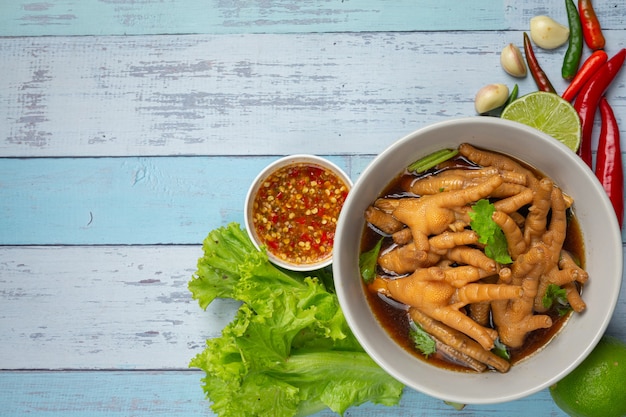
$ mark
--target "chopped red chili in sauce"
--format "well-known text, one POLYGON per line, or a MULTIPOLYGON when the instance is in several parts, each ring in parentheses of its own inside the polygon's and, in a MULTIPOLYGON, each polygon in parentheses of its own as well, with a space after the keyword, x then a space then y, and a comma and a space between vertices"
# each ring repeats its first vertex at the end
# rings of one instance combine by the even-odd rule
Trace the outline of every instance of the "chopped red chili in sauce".
POLYGON ((283 261, 295 264, 309 264, 316 263, 331 255, 334 240, 336 223, 341 209, 349 190, 347 185, 334 173, 322 167, 306 163, 296 163, 279 169, 268 176, 260 186, 253 203, 253 224, 260 239, 270 252, 283 261))

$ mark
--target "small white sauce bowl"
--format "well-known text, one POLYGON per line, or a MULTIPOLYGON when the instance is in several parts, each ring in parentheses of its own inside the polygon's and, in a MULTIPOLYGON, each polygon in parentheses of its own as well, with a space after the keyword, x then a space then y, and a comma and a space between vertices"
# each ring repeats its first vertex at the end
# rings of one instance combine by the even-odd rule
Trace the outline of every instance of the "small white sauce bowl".
MULTIPOLYGON (((258 174, 252 183, 246 195, 244 219, 247 232, 254 245, 261 250, 264 245, 262 241, 259 237, 253 221, 254 201, 260 188, 264 181, 277 171, 285 167, 292 165, 305 164, 312 165, 333 173, 347 186, 349 191, 352 186, 352 182, 348 175, 340 168, 336 165, 328 160, 315 155, 301 154, 297 154, 280 158, 270 164, 258 174)), ((291 263, 279 258, 268 249, 266 251, 270 261, 276 265, 283 268, 296 271, 311 271, 323 268, 332 263, 332 251, 327 256, 316 262, 312 263, 291 263)))

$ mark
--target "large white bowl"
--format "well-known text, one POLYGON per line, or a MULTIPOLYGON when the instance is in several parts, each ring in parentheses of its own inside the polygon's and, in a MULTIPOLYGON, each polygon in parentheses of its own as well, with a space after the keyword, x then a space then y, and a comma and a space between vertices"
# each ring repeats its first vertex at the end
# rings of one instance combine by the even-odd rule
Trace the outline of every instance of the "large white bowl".
POLYGON ((409 387, 439 399, 466 404, 483 404, 504 402, 521 398, 537 392, 556 382, 576 367, 593 349, 606 329, 615 308, 620 290, 623 264, 621 234, 610 201, 594 175, 575 153, 551 137, 525 125, 492 117, 471 117, 450 120, 422 128, 397 141, 375 158, 356 181, 345 203, 338 222, 334 252, 333 269, 338 297, 349 325, 364 348, 373 359, 392 376, 409 387), (585 248, 586 268, 590 277, 583 294, 588 309, 580 314, 574 314, 562 330, 542 351, 513 366, 507 374, 491 372, 477 374, 457 372, 436 367, 415 357, 393 341, 374 316, 368 304, 360 277, 358 263, 360 240, 365 224, 363 214, 368 206, 403 168, 419 158, 442 148, 456 147, 463 142, 511 155, 526 162, 552 178, 559 186, 575 200, 574 209, 582 230, 585 248))

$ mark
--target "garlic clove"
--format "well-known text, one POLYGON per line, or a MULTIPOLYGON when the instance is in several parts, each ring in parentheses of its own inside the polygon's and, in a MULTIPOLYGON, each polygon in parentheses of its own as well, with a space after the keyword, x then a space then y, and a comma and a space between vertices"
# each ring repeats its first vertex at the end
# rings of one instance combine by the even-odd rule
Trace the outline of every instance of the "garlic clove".
POLYGON ((490 84, 483 87, 476 93, 475 100, 475 108, 478 114, 483 114, 502 106, 506 103, 509 95, 509 88, 504 84, 490 84))
POLYGON ((527 73, 527 69, 526 64, 520 50, 516 45, 510 43, 506 46, 505 46, 501 52, 500 59, 501 65, 506 72, 513 77, 522 78, 526 77, 527 73))
POLYGON ((560 24, 548 16, 541 15, 531 18, 530 23, 530 34, 531 38, 535 44, 544 49, 554 49, 564 44, 568 41, 570 31, 568 27, 560 24))

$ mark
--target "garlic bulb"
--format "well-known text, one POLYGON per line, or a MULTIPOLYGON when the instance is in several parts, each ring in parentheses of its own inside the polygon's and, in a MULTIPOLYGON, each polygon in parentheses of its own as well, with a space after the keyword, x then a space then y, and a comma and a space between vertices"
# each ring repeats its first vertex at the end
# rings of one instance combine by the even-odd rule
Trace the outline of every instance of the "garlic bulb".
POLYGON ((475 97, 475 108, 478 114, 483 114, 502 106, 506 103, 509 95, 509 90, 507 86, 503 84, 490 84, 481 88, 477 93, 475 97))
POLYGON ((542 15, 533 17, 530 21, 530 36, 535 44, 544 49, 554 49, 566 43, 569 37, 569 28, 560 24, 549 17, 544 15, 542 15))
POLYGON ((523 78, 527 75, 527 69, 526 64, 519 48, 515 44, 509 43, 501 52, 500 59, 501 65, 506 72, 510 75, 514 77, 523 78))

